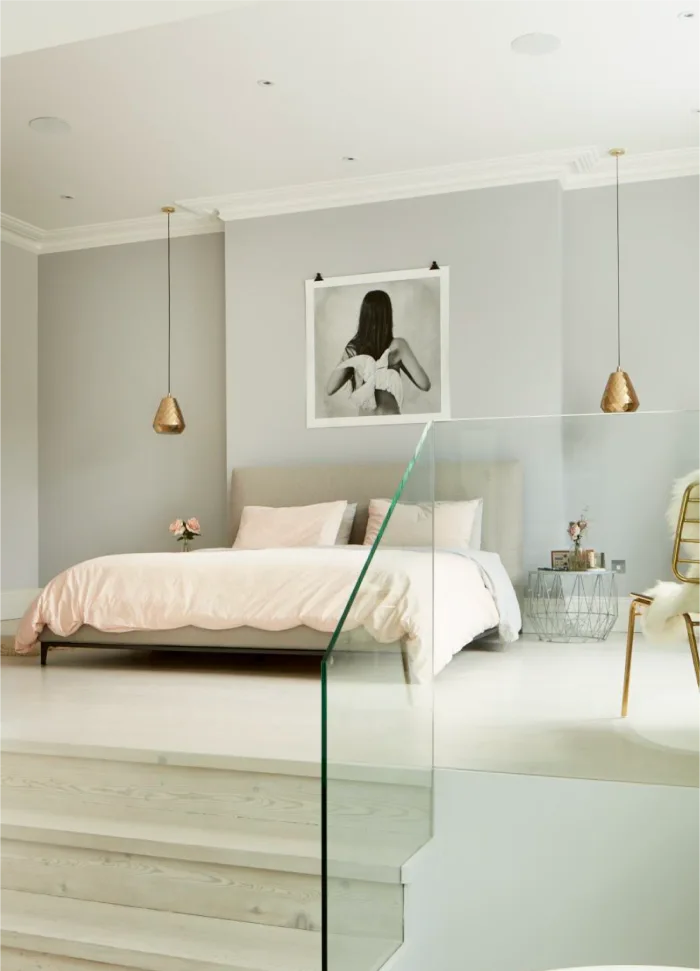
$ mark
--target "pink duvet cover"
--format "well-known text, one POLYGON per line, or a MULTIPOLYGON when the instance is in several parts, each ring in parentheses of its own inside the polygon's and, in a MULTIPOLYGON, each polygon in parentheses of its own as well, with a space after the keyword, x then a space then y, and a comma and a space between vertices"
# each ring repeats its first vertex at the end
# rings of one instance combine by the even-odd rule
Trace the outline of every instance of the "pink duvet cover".
MULTIPOLYGON (((14 645, 20 654, 31 650, 45 625, 59 636, 68 637, 85 624, 110 634, 139 630, 170 630, 187 626, 218 630, 247 626, 275 632, 303 625, 331 635, 347 603, 369 551, 358 546, 261 550, 215 550, 198 552, 115 555, 87 561, 70 568, 49 582, 22 619, 14 645)), ((467 557, 448 552, 435 553, 435 626, 433 646, 433 558, 429 552, 388 549, 377 551, 345 622, 344 631, 363 630, 379 643, 405 642, 415 680, 427 680, 446 665, 452 656, 477 635, 499 624, 499 613, 478 565, 467 557)))

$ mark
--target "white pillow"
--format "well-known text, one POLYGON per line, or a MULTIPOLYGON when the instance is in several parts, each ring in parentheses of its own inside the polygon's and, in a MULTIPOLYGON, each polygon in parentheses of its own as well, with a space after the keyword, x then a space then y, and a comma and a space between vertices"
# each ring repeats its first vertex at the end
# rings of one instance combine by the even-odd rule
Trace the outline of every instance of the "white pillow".
POLYGON ((357 508, 357 503, 348 503, 342 518, 340 527, 335 541, 335 545, 347 545, 349 544, 357 508))
POLYGON ((233 547, 237 549, 264 549, 286 547, 333 546, 336 542, 348 503, 344 500, 307 506, 291 507, 281 507, 245 506, 242 512, 239 528, 233 547))
MULTIPOLYGON (((484 500, 480 499, 452 502, 435 502, 434 507, 429 503, 397 503, 381 540, 385 546, 404 547, 420 547, 434 544, 436 548, 451 549, 479 549, 481 540, 481 515, 484 500)), ((370 502, 367 528, 363 545, 372 545, 391 504, 390 500, 374 499, 370 502)))

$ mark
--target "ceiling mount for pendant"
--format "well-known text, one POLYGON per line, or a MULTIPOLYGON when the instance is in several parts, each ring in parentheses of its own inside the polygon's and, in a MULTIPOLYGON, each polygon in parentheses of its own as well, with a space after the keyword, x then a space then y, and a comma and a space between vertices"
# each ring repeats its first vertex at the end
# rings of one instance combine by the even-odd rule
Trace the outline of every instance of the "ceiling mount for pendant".
POLYGON ((157 434, 177 435, 182 433, 185 429, 185 422, 180 408, 176 398, 171 395, 171 250, 170 217, 175 211, 174 206, 163 206, 161 212, 167 215, 167 266, 168 288, 168 394, 161 400, 153 422, 153 427, 157 434))
POLYGON ((620 227, 619 204, 619 158, 625 154, 625 148, 613 148, 608 153, 615 159, 616 169, 616 223, 617 287, 617 369, 609 375, 601 401, 601 410, 606 413, 628 413, 635 412, 639 406, 639 400, 629 375, 621 367, 621 324, 620 301, 620 227))

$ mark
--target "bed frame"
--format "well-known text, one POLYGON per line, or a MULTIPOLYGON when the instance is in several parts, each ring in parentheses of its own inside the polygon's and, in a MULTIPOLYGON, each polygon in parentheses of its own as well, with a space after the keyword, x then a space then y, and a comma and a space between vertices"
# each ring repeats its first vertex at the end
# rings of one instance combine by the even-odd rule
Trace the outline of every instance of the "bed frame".
MULTIPOLYGON (((343 499, 359 503, 350 543, 362 543, 367 522, 369 501, 373 498, 390 498, 395 492, 407 466, 402 462, 362 465, 319 465, 300 467, 262 467, 237 469, 232 472, 230 500, 230 537, 236 536, 243 507, 247 505, 295 506, 343 499)), ((435 499, 440 500, 459 500, 483 497, 482 548, 499 554, 516 588, 523 582, 523 487, 522 470, 518 462, 439 463, 435 471, 435 499)), ((247 627, 218 631, 189 627, 166 631, 137 631, 120 634, 107 634, 85 625, 66 639, 45 630, 40 636, 41 664, 45 666, 49 647, 58 646, 120 648, 148 650, 230 652, 253 654, 323 654, 328 647, 330 635, 304 627, 278 632, 269 632, 247 627)), ((417 501, 423 498, 409 481, 405 501, 417 501)), ((343 646, 349 635, 342 635, 338 645, 343 646)))

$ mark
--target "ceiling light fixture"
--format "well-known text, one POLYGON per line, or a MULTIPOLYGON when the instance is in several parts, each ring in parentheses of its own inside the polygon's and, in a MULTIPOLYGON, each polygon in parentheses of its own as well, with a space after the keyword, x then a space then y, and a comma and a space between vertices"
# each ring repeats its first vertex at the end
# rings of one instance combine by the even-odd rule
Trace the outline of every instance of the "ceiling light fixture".
POLYGON ((615 158, 616 176, 616 210, 617 272, 617 369, 610 374, 601 400, 601 410, 606 413, 628 413, 635 412, 639 406, 639 400, 629 375, 621 368, 621 325, 620 302, 620 220, 619 197, 619 158, 626 153, 623 148, 615 148, 610 150, 609 154, 615 158))
POLYGON ((536 56, 544 55, 552 53, 559 49, 561 42, 559 38, 551 34, 533 32, 516 37, 511 43, 511 48, 515 53, 536 56))
POLYGON ((275 82, 271 80, 267 79, 259 79, 257 82, 258 86, 265 87, 269 87, 274 86, 275 82))
POLYGON ((161 211, 167 215, 167 266, 168 290, 168 393, 161 401, 153 422, 153 427, 157 434, 177 435, 182 433, 185 429, 185 424, 183 416, 176 398, 171 395, 171 249, 170 218, 175 209, 171 206, 164 206, 161 211))
POLYGON ((76 196, 69 194, 61 194, 60 197, 61 200, 74 200, 76 196))
POLYGON ((66 134, 71 131, 70 125, 63 119, 51 116, 41 116, 31 119, 28 124, 30 128, 37 133, 49 135, 55 135, 66 134))
POLYGON ((343 156, 341 161, 348 162, 353 162, 357 161, 357 158, 352 156, 343 156))
POLYGON ((685 20, 691 19, 695 18, 695 12, 691 10, 686 10, 678 13, 678 19, 685 20))

